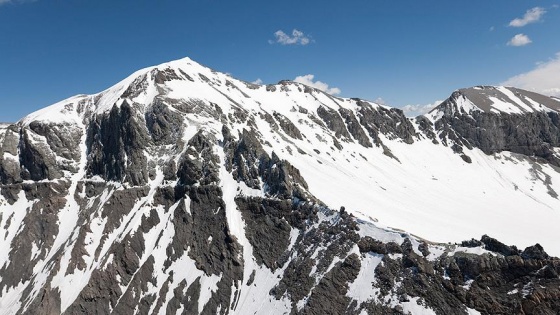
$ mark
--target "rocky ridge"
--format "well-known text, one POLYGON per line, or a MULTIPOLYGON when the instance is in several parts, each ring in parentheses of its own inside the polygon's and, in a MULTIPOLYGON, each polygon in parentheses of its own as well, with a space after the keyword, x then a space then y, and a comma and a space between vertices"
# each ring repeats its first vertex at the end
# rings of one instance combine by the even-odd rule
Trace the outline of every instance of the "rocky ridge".
POLYGON ((498 87, 478 87, 467 89, 462 89, 454 92, 452 96, 431 113, 435 123, 434 127, 439 133, 441 141, 449 143, 455 152, 462 153, 464 148, 472 149, 474 147, 478 148, 488 155, 504 151, 540 158, 555 166, 560 166, 560 161, 555 148, 560 147, 560 137, 558 131, 560 127, 560 102, 555 99, 527 91, 514 88, 498 87))
MULTIPOLYGON (((393 228, 395 219, 381 212, 403 211, 415 221, 424 216, 424 223, 441 220, 415 205, 419 201, 400 201, 399 196, 411 194, 404 184, 444 181, 452 166, 476 172, 484 162, 496 167, 499 179, 507 178, 512 187, 482 186, 495 192, 510 191, 515 208, 505 210, 522 215, 529 205, 538 213, 560 205, 556 194, 559 128, 557 100, 509 88, 523 104, 515 102, 505 88, 476 88, 458 91, 430 114, 408 120, 401 111, 358 99, 337 98, 290 80, 267 86, 248 84, 185 59, 138 71, 115 86, 96 95, 80 95, 30 115, 17 123, 0 129, 0 252, 0 313, 61 314, 193 314, 299 313, 314 314, 402 314, 422 312, 437 314, 556 314, 560 309, 560 259, 549 256, 539 244, 520 250, 489 237, 458 243, 433 243, 393 228), (420 168, 423 156, 442 155, 443 164, 424 173, 411 173, 409 167, 420 168), (520 110, 494 110, 495 98, 520 110)), ((527 238, 551 245, 556 232, 550 231, 527 238)), ((479 192, 463 192, 476 220, 476 208, 484 206, 471 199, 479 192)), ((559 214, 552 212, 537 229, 545 229, 559 214)), ((449 216, 467 216, 464 222, 475 222, 460 208, 449 216)), ((464 200, 441 189, 452 202, 464 200)), ((416 187, 425 198, 426 207, 432 207, 427 194, 416 187)), ((473 229, 463 232, 480 238, 473 229)))

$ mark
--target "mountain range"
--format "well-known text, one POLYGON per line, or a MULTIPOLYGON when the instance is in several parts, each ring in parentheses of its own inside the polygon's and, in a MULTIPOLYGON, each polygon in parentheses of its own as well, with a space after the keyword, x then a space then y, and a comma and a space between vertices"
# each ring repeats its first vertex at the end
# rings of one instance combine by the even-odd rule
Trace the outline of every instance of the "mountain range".
POLYGON ((401 110, 356 98, 341 98, 290 80, 267 85, 247 83, 186 58, 140 70, 101 93, 72 97, 28 115, 17 123, 0 125, 0 314, 484 314, 557 314, 560 310, 560 259, 560 229, 560 100, 512 87, 482 86, 460 89, 426 115, 408 119, 401 110))

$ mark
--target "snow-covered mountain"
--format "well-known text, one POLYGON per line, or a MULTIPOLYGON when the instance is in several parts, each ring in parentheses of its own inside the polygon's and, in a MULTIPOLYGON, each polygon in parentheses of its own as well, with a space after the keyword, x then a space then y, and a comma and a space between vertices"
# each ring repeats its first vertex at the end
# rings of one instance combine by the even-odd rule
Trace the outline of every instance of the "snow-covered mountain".
POLYGON ((399 110, 363 100, 335 97, 299 83, 284 80, 274 85, 254 85, 212 70, 187 58, 140 70, 109 89, 94 95, 78 95, 31 114, 14 125, 0 127, 0 313, 195 314, 373 313, 480 314, 501 312, 552 313, 560 311, 560 261, 545 254, 559 255, 560 200, 557 193, 560 180, 560 100, 509 87, 477 87, 459 90, 430 113, 410 120, 399 110))

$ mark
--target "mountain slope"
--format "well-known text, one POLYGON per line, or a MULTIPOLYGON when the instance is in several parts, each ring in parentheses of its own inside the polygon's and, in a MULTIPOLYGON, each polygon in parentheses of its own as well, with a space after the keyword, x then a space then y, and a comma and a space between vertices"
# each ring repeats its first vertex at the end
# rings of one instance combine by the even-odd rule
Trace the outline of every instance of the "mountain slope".
POLYGON ((522 309, 528 312, 557 309, 559 260, 549 257, 538 244, 522 252, 487 237, 458 245, 433 244, 396 228, 436 242, 457 242, 490 234, 507 243, 523 247, 540 243, 553 255, 560 255, 557 244, 560 202, 556 193, 558 180, 559 101, 524 91, 498 87, 459 90, 428 115, 408 120, 401 111, 358 99, 337 98, 290 80, 266 87, 243 82, 202 66, 187 58, 138 71, 108 90, 94 95, 79 95, 29 115, 21 121, 0 131, 1 226, 0 287, 2 293, 0 313, 132 313, 283 313, 292 310, 305 313, 386 312, 485 313, 522 309), (479 290, 492 287, 490 300, 479 290), (511 102, 507 111, 494 104, 511 102), (533 296, 545 302, 533 304, 533 296))

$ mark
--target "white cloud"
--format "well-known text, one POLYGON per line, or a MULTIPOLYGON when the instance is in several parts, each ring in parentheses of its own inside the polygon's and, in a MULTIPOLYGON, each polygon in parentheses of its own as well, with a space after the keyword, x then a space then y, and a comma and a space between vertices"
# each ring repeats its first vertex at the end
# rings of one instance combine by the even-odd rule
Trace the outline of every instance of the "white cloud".
POLYGON ((427 113, 437 106, 441 104, 442 102, 443 101, 439 100, 433 103, 424 105, 417 104, 415 105, 407 105, 401 108, 406 116, 411 117, 415 117, 419 115, 422 115, 427 113))
POLYGON ((270 44, 278 43, 282 45, 300 45, 304 46, 310 43, 311 41, 310 37, 302 32, 296 29, 294 29, 291 36, 285 33, 281 30, 275 31, 274 35, 276 39, 274 40, 269 40, 270 44))
POLYGON ((263 81, 259 78, 255 79, 257 80, 251 82, 251 83, 259 85, 263 84, 263 81))
POLYGON ((319 81, 313 81, 314 79, 314 75, 312 74, 308 74, 303 76, 298 76, 293 80, 296 82, 300 83, 316 88, 325 92, 332 95, 336 95, 341 93, 340 89, 336 87, 329 87, 329 85, 323 82, 319 81))
POLYGON ((38 1, 36 0, 0 0, 0 6, 7 4, 19 4, 33 2, 38 1))
POLYGON ((549 61, 537 64, 536 68, 528 72, 517 75, 504 81, 501 85, 512 86, 528 90, 547 95, 560 97, 560 82, 559 78, 560 70, 560 51, 549 61))
POLYGON ((376 98, 373 102, 380 105, 387 105, 386 101, 383 98, 379 97, 377 98, 376 98))
POLYGON ((507 44, 507 45, 512 46, 524 46, 531 43, 532 41, 527 35, 520 33, 521 34, 516 34, 507 44))
POLYGON ((534 8, 527 10, 527 11, 522 18, 517 18, 511 21, 510 20, 509 26, 514 27, 522 27, 526 25, 531 23, 538 22, 541 18, 546 12, 547 11, 543 8, 539 7, 534 7, 534 8))

